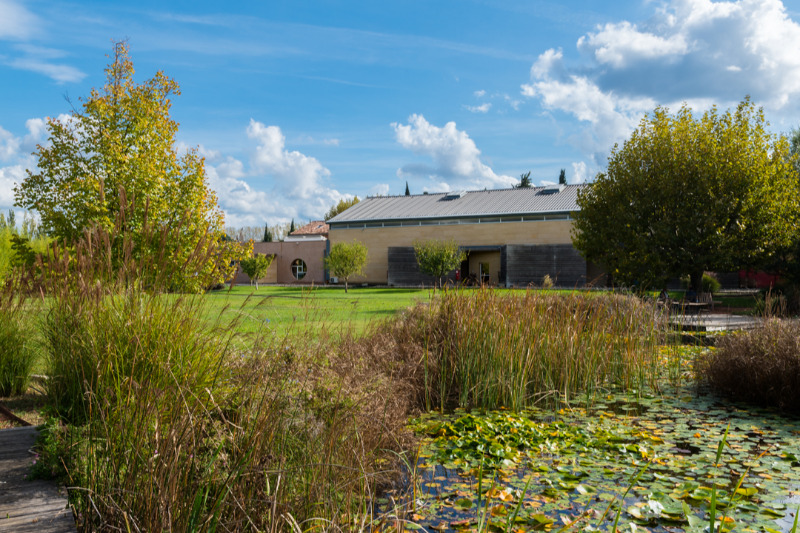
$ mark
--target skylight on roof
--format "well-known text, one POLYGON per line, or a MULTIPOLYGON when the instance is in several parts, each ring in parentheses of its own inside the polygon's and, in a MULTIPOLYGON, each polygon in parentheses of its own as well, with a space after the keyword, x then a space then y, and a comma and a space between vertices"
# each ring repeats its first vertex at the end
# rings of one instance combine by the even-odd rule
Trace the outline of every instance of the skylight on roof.
POLYGON ((458 191, 456 192, 452 192, 448 193, 443 197, 442 197, 440 201, 448 201, 455 200, 461 198, 466 195, 466 191, 458 191))

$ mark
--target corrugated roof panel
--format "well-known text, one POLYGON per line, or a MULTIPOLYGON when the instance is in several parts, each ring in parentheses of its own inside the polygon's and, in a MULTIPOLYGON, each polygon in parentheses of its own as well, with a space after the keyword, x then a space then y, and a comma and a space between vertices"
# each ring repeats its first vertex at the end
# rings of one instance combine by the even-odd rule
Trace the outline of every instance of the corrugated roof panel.
POLYGON ((463 193, 443 193, 407 196, 369 197, 331 219, 329 223, 393 220, 429 218, 469 217, 495 215, 532 214, 543 214, 555 212, 571 212, 579 210, 576 200, 578 191, 587 184, 565 186, 561 189, 550 187, 538 187, 526 189, 510 189, 475 191, 463 193))

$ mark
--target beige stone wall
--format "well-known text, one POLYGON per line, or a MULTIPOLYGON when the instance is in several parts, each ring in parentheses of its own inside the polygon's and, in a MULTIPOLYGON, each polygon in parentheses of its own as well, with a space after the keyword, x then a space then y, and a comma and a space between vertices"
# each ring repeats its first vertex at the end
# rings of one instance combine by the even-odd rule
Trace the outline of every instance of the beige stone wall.
MULTIPOLYGON (((329 238, 332 247, 336 243, 357 240, 364 243, 368 249, 368 262, 363 280, 369 283, 383 284, 388 280, 388 248, 396 246, 413 246, 414 240, 445 239, 455 239, 461 246, 481 246, 515 244, 571 244, 572 220, 553 220, 547 221, 513 222, 474 224, 414 226, 379 228, 342 229, 332 227, 329 233, 329 238)), ((496 282, 497 273, 500 269, 498 256, 497 265, 491 274, 496 282)))
MULTIPOLYGON (((324 258, 327 241, 313 241, 301 242, 286 242, 254 243, 254 253, 263 254, 275 254, 276 256, 265 277, 259 280, 259 283, 304 284, 324 284, 324 258), (303 260, 306 264, 307 275, 301 280, 295 279, 292 273, 291 266, 292 262, 298 258, 303 260)), ((235 284, 249 284, 251 279, 239 269, 234 279, 235 284)))

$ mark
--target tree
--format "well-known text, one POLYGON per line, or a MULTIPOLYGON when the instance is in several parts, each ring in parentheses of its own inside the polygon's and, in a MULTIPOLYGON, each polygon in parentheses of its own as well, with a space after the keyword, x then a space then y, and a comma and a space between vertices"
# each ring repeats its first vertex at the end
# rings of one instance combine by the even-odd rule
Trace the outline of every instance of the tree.
POLYGON ((405 196, 410 196, 410 191, 407 180, 405 186, 405 196))
POLYGON ((264 231, 263 242, 273 242, 273 236, 268 224, 265 224, 264 231))
POLYGON ((244 258, 240 260, 240 265, 242 270, 250 279, 251 286, 255 281, 256 289, 258 291, 258 279, 259 279, 265 276, 275 257, 274 254, 255 254, 251 257, 244 258))
MULTIPOLYGON (((134 83, 134 69, 125 42, 115 44, 111 61, 106 70, 106 84, 101 90, 93 89, 79 108, 74 109, 68 120, 49 119, 47 123, 48 142, 36 148, 37 170, 27 172, 27 177, 14 188, 16 206, 38 212, 43 230, 57 239, 73 244, 90 228, 99 227, 118 236, 120 241, 130 238, 139 257, 156 256, 176 267, 171 271, 180 272, 179 267, 200 242, 221 242, 217 237, 223 234, 223 214, 217 205, 215 195, 207 185, 204 162, 194 148, 179 156, 174 145, 178 124, 170 118, 171 96, 180 94, 179 85, 161 72, 141 84, 134 83), (161 249, 146 248, 155 241, 143 235, 154 232, 172 233, 174 237, 161 249)), ((172 287, 185 290, 200 290, 207 276, 223 279, 230 274, 229 265, 240 247, 221 244, 201 270, 177 274, 172 287)))
POLYGON ((327 212, 324 218, 325 222, 333 218, 342 212, 359 203, 359 199, 357 195, 351 199, 342 199, 327 212))
POLYGON ((762 110, 753 106, 748 97, 734 109, 721 114, 714 108, 697 119, 685 104, 674 116, 661 106, 645 117, 622 147, 615 146, 609 157, 607 173, 596 176, 594 184, 581 190, 578 196, 579 211, 573 229, 573 243, 586 259, 603 265, 615 280, 643 288, 658 287, 668 279, 688 274, 694 291, 700 292, 703 270, 725 272, 759 265, 788 241, 798 226, 798 180, 793 176, 787 139, 769 134, 762 110))
POLYGON ((529 170, 529 172, 522 174, 521 173, 520 179, 521 177, 520 183, 515 187, 518 188, 530 188, 532 187, 532 183, 530 177, 531 172, 529 170))
POLYGON ((421 271, 437 278, 439 287, 442 285, 442 279, 445 275, 454 270, 465 260, 466 254, 460 250, 458 245, 455 240, 435 240, 415 241, 413 246, 418 264, 421 271))
POLYGON ((295 223, 293 218, 291 221, 291 223, 288 232, 288 234, 290 234, 294 232, 296 228, 295 227, 295 223))
POLYGON ((800 173, 800 127, 792 130, 789 138, 790 140, 790 152, 793 162, 795 168, 798 173, 800 173))
POLYGON ((332 275, 341 278, 345 281, 345 292, 348 293, 348 282, 351 277, 363 274, 363 270, 367 262, 368 252, 366 245, 358 241, 353 241, 349 243, 337 243, 332 246, 329 254, 324 261, 326 267, 332 275))
POLYGON ((562 185, 566 185, 567 183, 565 169, 561 169, 560 171, 558 184, 562 185))

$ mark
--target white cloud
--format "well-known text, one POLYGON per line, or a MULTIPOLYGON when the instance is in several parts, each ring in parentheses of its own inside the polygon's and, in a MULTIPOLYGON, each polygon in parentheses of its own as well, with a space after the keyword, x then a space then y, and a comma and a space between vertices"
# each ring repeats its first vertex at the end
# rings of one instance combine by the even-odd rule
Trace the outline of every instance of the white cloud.
POLYGON ((421 115, 410 115, 408 125, 393 123, 397 141, 400 145, 416 154, 430 157, 434 161, 434 166, 415 164, 408 164, 398 170, 398 176, 421 176, 429 178, 436 182, 433 189, 441 189, 446 185, 461 188, 508 187, 516 183, 516 179, 510 176, 498 175, 480 160, 480 152, 474 142, 466 133, 457 129, 455 122, 447 122, 443 128, 432 125, 421 115))
POLYGON ((16 137, 0 126, 0 161, 8 161, 17 156, 20 149, 20 139, 16 137))
POLYGON ((486 95, 486 91, 484 90, 478 90, 473 93, 476 98, 481 98, 486 95))
POLYGON ((272 223, 286 221, 319 219, 333 205, 346 196, 327 186, 325 182, 331 173, 316 159, 296 151, 287 150, 285 136, 277 125, 268 126, 252 119, 246 130, 246 136, 257 143, 251 154, 249 167, 239 160, 231 157, 224 157, 218 152, 201 146, 198 150, 206 159, 206 169, 210 185, 217 193, 219 203, 226 215, 226 226, 262 225, 266 220, 272 223))
POLYGON ((665 37, 641 31, 633 24, 625 21, 618 24, 608 24, 596 33, 590 33, 586 36, 582 36, 578 41, 578 48, 591 50, 599 64, 609 64, 618 69, 636 61, 683 55, 688 51, 688 45, 683 34, 673 34, 665 37))
POLYGON ((10 208, 14 202, 14 193, 13 189, 16 184, 21 182, 26 177, 25 168, 20 164, 4 167, 0 167, 0 205, 6 208, 10 208))
POLYGON ((285 149, 285 137, 278 126, 268 126, 251 119, 247 132, 248 137, 255 140, 259 143, 252 158, 252 164, 256 170, 269 174, 275 179, 277 187, 290 197, 308 199, 320 193, 323 189, 321 182, 330 175, 330 171, 322 165, 315 158, 307 156, 297 151, 289 151, 285 149))
POLYGON ((492 104, 487 102, 477 106, 465 106, 466 109, 473 113, 486 113, 492 108, 492 104))
POLYGON ((387 184, 377 184, 369 189, 369 194, 372 196, 387 196, 390 191, 390 186, 387 184))
POLYGON ((587 166, 585 162, 581 161, 582 162, 573 162, 572 167, 573 173, 569 183, 577 184, 578 183, 583 183, 588 179, 587 172, 587 166))
POLYGON ((591 163, 584 175, 603 166, 610 148, 627 137, 643 115, 661 104, 675 110, 684 102, 701 112, 714 104, 723 109, 733 106, 748 94, 770 114, 784 121, 788 115, 800 118, 800 25, 789 17, 781 0, 667 0, 662 3, 650 3, 654 10, 649 20, 609 22, 578 39, 576 48, 588 61, 566 68, 562 49, 551 49, 543 52, 531 67, 530 82, 521 86, 522 96, 536 99, 549 114, 565 113, 577 119, 580 125, 565 130, 564 139, 580 149, 591 163))
POLYGON ((23 40, 29 38, 38 31, 39 23, 38 18, 18 2, 11 0, 0 0, 0 35, 0 39, 9 40, 23 40))
POLYGON ((67 65, 55 64, 38 59, 29 57, 24 57, 11 60, 7 62, 7 66, 22 70, 26 70, 42 74, 50 78, 59 83, 78 82, 85 78, 86 74, 76 68, 67 65))

